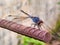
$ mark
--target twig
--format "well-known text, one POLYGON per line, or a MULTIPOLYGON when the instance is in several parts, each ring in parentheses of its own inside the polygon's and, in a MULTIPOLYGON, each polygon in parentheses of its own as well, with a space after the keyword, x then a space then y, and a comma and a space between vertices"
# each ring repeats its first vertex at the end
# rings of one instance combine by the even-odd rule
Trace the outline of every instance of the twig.
POLYGON ((52 37, 50 33, 46 31, 33 28, 24 26, 20 24, 18 24, 15 22, 9 21, 4 19, 0 19, 0 27, 11 30, 12 31, 16 32, 20 34, 34 38, 38 40, 46 42, 51 42, 49 41, 53 38, 52 37))

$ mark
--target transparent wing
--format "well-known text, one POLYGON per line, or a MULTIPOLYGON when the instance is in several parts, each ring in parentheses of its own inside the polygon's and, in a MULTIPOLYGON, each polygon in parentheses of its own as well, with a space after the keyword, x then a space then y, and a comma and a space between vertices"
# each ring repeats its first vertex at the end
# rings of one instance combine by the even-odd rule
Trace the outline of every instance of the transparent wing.
POLYGON ((9 17, 14 17, 13 21, 14 20, 18 20, 23 21, 29 18, 30 17, 23 16, 19 16, 13 15, 9 15, 9 17))
POLYGON ((19 16, 21 17, 15 17, 14 20, 19 19, 21 21, 23 21, 29 18, 30 17, 19 16))

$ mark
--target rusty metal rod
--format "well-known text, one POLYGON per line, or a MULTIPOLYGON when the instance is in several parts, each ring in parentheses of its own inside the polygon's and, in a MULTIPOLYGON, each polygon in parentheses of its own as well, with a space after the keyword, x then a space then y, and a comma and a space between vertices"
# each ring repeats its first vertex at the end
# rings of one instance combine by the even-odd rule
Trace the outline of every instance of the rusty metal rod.
POLYGON ((0 27, 4 28, 9 30, 23 35, 28 36, 32 38, 34 38, 38 40, 46 42, 50 42, 50 41, 52 38, 51 34, 48 32, 43 30, 35 29, 37 28, 27 27, 20 24, 18 24, 15 22, 9 21, 4 19, 0 19, 0 27))

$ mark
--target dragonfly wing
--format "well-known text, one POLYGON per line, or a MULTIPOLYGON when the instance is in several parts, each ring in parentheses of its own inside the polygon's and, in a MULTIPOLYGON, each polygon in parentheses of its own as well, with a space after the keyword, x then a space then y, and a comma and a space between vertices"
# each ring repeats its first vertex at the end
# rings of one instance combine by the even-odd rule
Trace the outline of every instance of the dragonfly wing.
POLYGON ((19 16, 21 17, 15 17, 14 20, 17 20, 15 19, 22 21, 23 21, 29 18, 30 17, 25 17, 19 16))
POLYGON ((28 19, 30 17, 23 16, 19 16, 13 15, 9 15, 9 17, 14 17, 13 21, 14 20, 18 20, 22 21, 28 19))

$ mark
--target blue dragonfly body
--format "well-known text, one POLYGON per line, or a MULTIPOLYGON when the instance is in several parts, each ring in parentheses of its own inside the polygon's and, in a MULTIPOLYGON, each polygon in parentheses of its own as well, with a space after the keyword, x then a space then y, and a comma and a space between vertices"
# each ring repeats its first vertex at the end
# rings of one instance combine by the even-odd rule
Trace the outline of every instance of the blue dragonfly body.
POLYGON ((35 23, 35 27, 37 25, 39 29, 41 26, 41 24, 44 22, 38 17, 34 17, 30 15, 22 10, 19 10, 24 13, 28 16, 28 17, 32 19, 32 21, 35 23))

